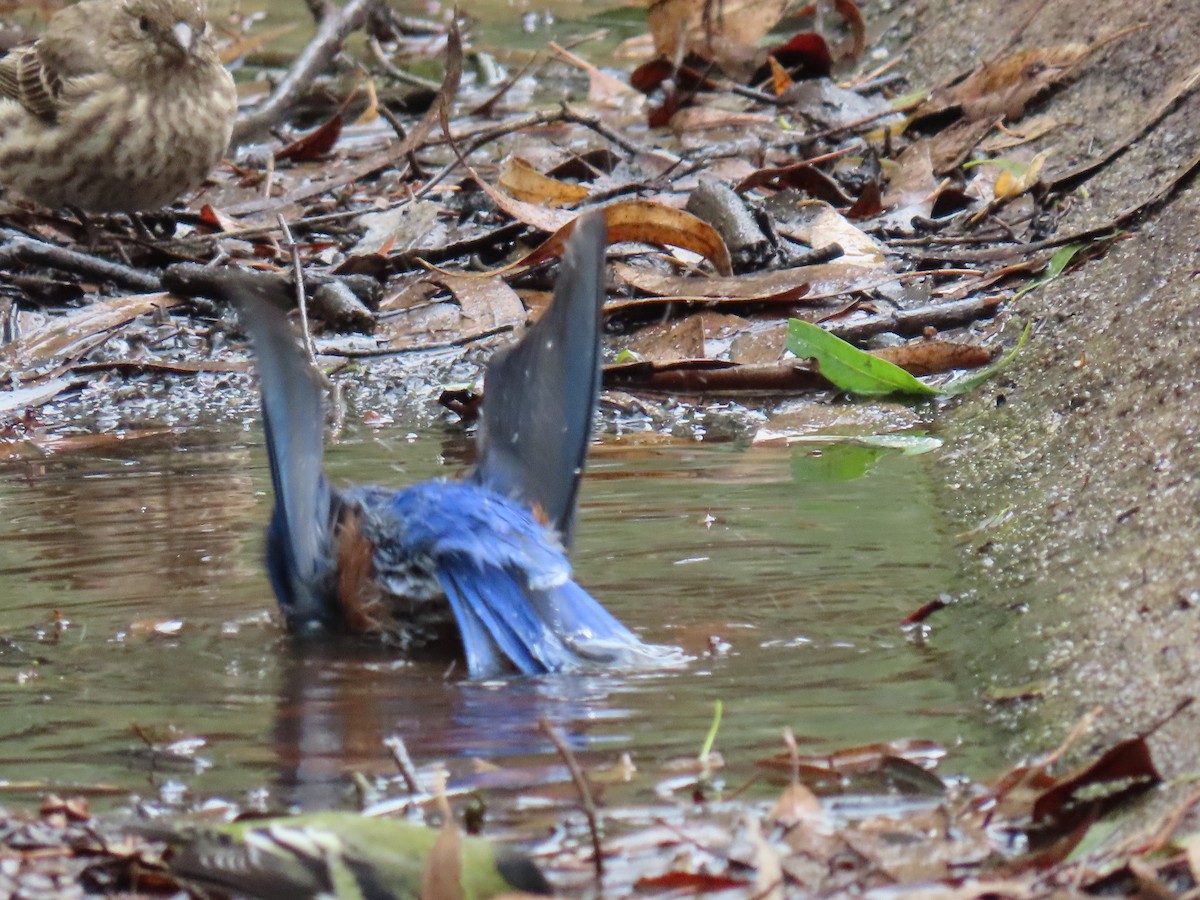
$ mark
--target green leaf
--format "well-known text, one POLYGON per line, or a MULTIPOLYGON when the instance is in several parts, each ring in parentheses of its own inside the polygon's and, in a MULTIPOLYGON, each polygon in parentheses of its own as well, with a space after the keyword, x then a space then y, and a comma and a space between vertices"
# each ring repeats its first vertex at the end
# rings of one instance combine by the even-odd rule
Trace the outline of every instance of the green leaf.
POLYGON ((930 96, 931 92, 928 88, 919 88, 894 98, 890 101, 892 108, 898 111, 913 107, 930 96))
POLYGON ((1015 347, 997 361, 985 367, 950 381, 941 386, 941 394, 948 396, 957 396, 974 390, 990 379, 1011 364, 1025 344, 1031 332, 1031 322, 1025 328, 1015 347))
POLYGON ((643 356, 635 351, 625 348, 620 351, 614 360, 615 364, 623 364, 639 362, 643 362, 643 356))
POLYGON ((1042 275, 1019 290, 1014 297, 1015 300, 1059 277, 1069 265, 1076 255, 1088 245, 1086 242, 1076 242, 1062 247, 1054 253, 1044 269, 1042 275))
POLYGON ((965 170, 978 166, 989 165, 994 166, 1016 177, 1024 176, 1029 170, 1029 163, 1022 162, 1001 158, 989 159, 975 160, 964 163, 961 167, 965 170))
POLYGON ((787 348, 799 358, 815 358, 821 375, 840 389, 856 395, 879 396, 896 393, 927 397, 936 396, 937 391, 891 363, 860 350, 818 326, 798 319, 790 319, 787 348))

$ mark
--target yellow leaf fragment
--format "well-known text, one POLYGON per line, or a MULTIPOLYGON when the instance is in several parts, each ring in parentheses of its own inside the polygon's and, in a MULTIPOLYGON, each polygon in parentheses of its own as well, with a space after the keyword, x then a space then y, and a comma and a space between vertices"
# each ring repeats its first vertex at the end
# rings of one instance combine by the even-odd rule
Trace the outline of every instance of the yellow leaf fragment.
POLYGON ((510 157, 499 179, 499 187, 515 199, 529 203, 539 203, 554 207, 563 207, 573 205, 588 196, 588 189, 582 185, 566 182, 541 174, 527 161, 519 157, 510 157))

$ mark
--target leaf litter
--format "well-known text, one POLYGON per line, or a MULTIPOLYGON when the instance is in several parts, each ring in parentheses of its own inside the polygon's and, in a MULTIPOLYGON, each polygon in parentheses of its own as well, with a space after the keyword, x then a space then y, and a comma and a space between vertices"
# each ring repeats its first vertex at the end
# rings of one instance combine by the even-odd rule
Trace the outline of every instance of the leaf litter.
MULTIPOLYGON (((496 88, 466 69, 459 27, 430 22, 422 36, 381 4, 348 4, 372 11, 369 57, 334 62, 274 89, 246 80, 243 139, 200 192, 150 220, 150 240, 117 218, 90 224, 9 203, 0 222, 0 388, 0 447, 6 454, 87 451, 160 430, 65 436, 37 408, 109 378, 177 379, 245 369, 245 349, 225 305, 231 290, 294 298, 295 257, 315 305, 322 290, 354 305, 365 334, 350 340, 335 301, 312 308, 313 338, 328 369, 348 359, 489 348, 540 311, 555 260, 580 213, 604 207, 609 224, 614 283, 605 312, 613 361, 604 368, 611 406, 667 395, 757 395, 759 407, 818 391, 941 397, 972 389, 1013 361, 1031 328, 1002 348, 990 319, 1008 302, 1102 251, 1128 221, 1171 191, 1198 166, 1193 159, 1140 203, 1081 234, 1055 233, 1055 204, 1153 127, 1200 82, 1192 72, 1155 103, 1144 122, 1083 168, 1052 171, 1055 121, 1039 114, 1038 99, 1062 85, 1103 41, 1020 49, 987 60, 955 82, 925 90, 918 74, 868 67, 867 22, 854 0, 823 4, 652 0, 644 39, 626 41, 617 58, 642 57, 633 72, 597 67, 583 46, 549 46, 530 67, 558 72, 560 90, 535 91, 525 69, 496 88), (440 83, 410 73, 440 65, 440 83)), ((605 807, 603 786, 611 760, 585 760, 583 775, 599 792, 598 824, 560 809, 561 830, 535 850, 561 891, 589 890, 597 828, 607 864, 603 891, 684 894, 729 890, 757 896, 1065 897, 1095 895, 1170 896, 1197 889, 1200 840, 1174 831, 1196 796, 1171 810, 1151 840, 1089 848, 1115 810, 1161 786, 1145 733, 1113 746, 1076 771, 1059 775, 1061 752, 982 784, 937 776, 944 750, 917 740, 802 756, 789 735, 785 754, 763 754, 760 783, 783 786, 752 801, 720 782, 718 757, 707 749, 685 774, 657 772, 660 806, 605 807)), ((5 814, 0 889, 37 877, 66 891, 174 890, 171 873, 153 844, 118 838, 79 801, 48 797, 39 815, 5 814)), ((222 24, 224 59, 258 70, 283 32, 258 31, 252 18, 233 15, 222 24)), ((761 427, 763 442, 820 439, 880 452, 889 435, 811 434, 761 427)), ((515 808, 480 775, 451 797, 478 789, 514 821, 515 808)), ((392 811, 425 808, 395 782, 381 785, 392 811)), ((529 792, 547 791, 550 777, 543 771, 509 775, 529 792)), ((445 820, 437 851, 454 865, 458 830, 445 820)), ((329 27, 302 58, 335 60, 329 27)), ((453 408, 468 416, 479 396, 457 387, 453 408)), ((431 894, 454 893, 435 870, 427 871, 431 894)), ((905 626, 923 629, 935 602, 905 626)))

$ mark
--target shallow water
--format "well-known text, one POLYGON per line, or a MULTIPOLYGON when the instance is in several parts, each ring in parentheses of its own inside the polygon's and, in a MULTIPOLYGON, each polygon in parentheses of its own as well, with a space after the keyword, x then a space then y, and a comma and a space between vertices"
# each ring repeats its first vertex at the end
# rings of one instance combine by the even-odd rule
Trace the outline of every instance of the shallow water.
MULTIPOLYGON (((458 5, 469 26, 470 46, 511 62, 520 62, 537 52, 544 52, 550 40, 571 44, 580 38, 587 38, 584 53, 592 60, 603 60, 622 40, 646 32, 644 10, 613 0, 473 0, 470 4, 458 5)), ((276 38, 269 44, 273 51, 294 52, 304 45, 315 31, 305 0, 209 0, 210 7, 218 17, 234 10, 263 17, 258 30, 263 32, 287 26, 296 26, 293 30, 276 38)), ((445 20, 454 4, 393 3, 398 12, 438 22, 445 20)))
MULTIPOLYGON (((596 447, 585 485, 574 557, 578 579, 619 617, 650 640, 680 645, 697 658, 683 670, 630 676, 563 677, 471 684, 448 678, 443 662, 408 663, 357 647, 296 647, 281 634, 259 556, 270 486, 259 433, 228 430, 190 432, 125 444, 103 456, 61 455, 0 465, 0 632, 9 639, 0 644, 0 777, 30 784, 30 800, 48 788, 113 786, 115 796, 258 795, 275 804, 326 806, 343 801, 349 773, 396 774, 384 738, 401 735, 418 766, 444 761, 452 772, 467 772, 467 759, 482 758, 514 769, 556 762, 537 726, 540 715, 558 723, 592 762, 612 762, 625 750, 644 768, 698 752, 718 698, 726 707, 717 747, 731 764, 729 780, 753 773, 753 759, 781 750, 780 731, 790 725, 805 752, 907 736, 958 743, 948 770, 977 772, 995 762, 977 712, 961 695, 941 654, 904 637, 896 622, 948 587, 952 572, 950 542, 940 533, 925 459, 886 452, 863 477, 846 479, 838 447, 768 450, 727 443, 605 441, 596 447), (148 752, 134 725, 156 742, 196 737, 204 742, 170 757, 148 752)), ((454 433, 395 431, 353 434, 329 452, 333 478, 400 483, 460 471, 470 443, 454 433)))

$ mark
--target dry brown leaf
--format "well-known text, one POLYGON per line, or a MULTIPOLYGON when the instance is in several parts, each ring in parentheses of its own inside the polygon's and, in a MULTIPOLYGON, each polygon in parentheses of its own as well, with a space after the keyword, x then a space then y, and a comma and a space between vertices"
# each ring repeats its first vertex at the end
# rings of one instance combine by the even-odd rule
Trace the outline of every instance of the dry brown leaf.
POLYGON ((464 900, 465 896, 462 884, 462 839, 461 834, 453 818, 448 818, 440 830, 427 858, 422 874, 420 894, 421 900, 464 900))
POLYGON ((777 228, 781 234, 815 248, 837 243, 844 253, 833 265, 852 266, 867 269, 883 270, 885 266, 885 248, 881 243, 851 223, 848 219, 827 203, 819 200, 806 200, 797 204, 796 209, 800 215, 800 222, 785 224, 779 221, 777 228))
POLYGON ((769 821, 787 828, 806 822, 828 824, 827 818, 816 795, 811 789, 801 782, 794 782, 786 787, 768 816, 769 821))
POLYGON ((1042 114, 1023 120, 1019 128, 999 126, 997 132, 979 144, 980 150, 990 154, 1001 152, 1038 139, 1063 124, 1053 116, 1042 114))
POLYGON ((752 326, 741 333, 732 341, 729 351, 730 360, 739 364, 775 364, 785 358, 788 327, 786 319, 772 321, 754 321, 752 326))
POLYGON ((772 88, 776 96, 782 95, 785 91, 793 86, 794 82, 785 68, 772 55, 768 57, 768 63, 770 67, 772 79, 772 88))
POLYGON ((526 318, 526 311, 520 299, 513 289, 497 276, 483 279, 469 275, 451 275, 436 273, 430 279, 449 290, 461 308, 463 318, 472 323, 472 330, 484 334, 512 327, 523 323, 526 318))
POLYGON ((770 126, 776 121, 773 115, 765 113, 756 113, 698 106, 690 106, 679 110, 670 117, 669 125, 673 132, 678 135, 691 132, 722 128, 748 128, 754 126, 770 126))
POLYGON ((661 362, 716 356, 709 349, 708 340, 729 340, 750 324, 744 318, 707 311, 703 311, 674 322, 656 323, 641 329, 628 340, 626 348, 650 360, 661 362))
POLYGON ((882 206, 887 210, 922 205, 927 216, 938 183, 934 174, 930 142, 921 140, 907 147, 894 162, 884 166, 884 171, 887 176, 887 187, 881 199, 882 206))
POLYGON ((611 205, 604 209, 610 243, 629 241, 678 247, 698 254, 710 260, 718 272, 727 275, 732 274, 732 267, 728 251, 721 237, 708 223, 685 211, 648 201, 632 200, 611 205))
POLYGON ((933 170, 937 175, 945 175, 958 167, 970 152, 992 129, 998 123, 994 120, 984 120, 976 121, 963 119, 947 127, 932 137, 922 139, 922 143, 928 143, 933 170))
POLYGON ((768 33, 782 17, 792 0, 650 0, 647 13, 647 20, 657 53, 670 60, 681 48, 703 50, 718 42, 751 46, 768 33))
POLYGON ((524 323, 528 317, 520 299, 508 285, 495 276, 484 277, 435 271, 431 276, 406 288, 399 295, 382 305, 381 309, 401 313, 382 320, 384 333, 379 336, 389 341, 388 347, 393 350, 423 346, 433 338, 464 343, 514 328, 524 323), (455 302, 434 299, 443 288, 450 291, 455 302))
POLYGON ((872 355, 897 365, 915 376, 922 376, 940 373, 954 369, 975 368, 986 365, 991 361, 991 355, 984 347, 935 339, 914 341, 897 347, 892 347, 871 351, 872 355))
MULTIPOLYGON (((616 271, 626 282, 643 292, 673 301, 739 299, 758 302, 810 302, 856 290, 868 290, 890 280, 895 276, 882 275, 878 268, 844 264, 837 262, 735 276, 703 278, 669 275, 646 271, 624 264, 617 264, 616 271)), ((640 304, 641 299, 610 304, 610 310, 640 304)))
POLYGON ((784 900, 784 878, 781 859, 779 851, 764 838, 757 819, 747 816, 745 823, 746 835, 754 847, 755 877, 753 896, 762 900, 784 900))
POLYGON ((513 197, 523 202, 544 204, 557 207, 563 207, 575 204, 587 197, 589 193, 588 189, 578 184, 565 182, 539 173, 529 162, 520 157, 510 157, 499 179, 499 187, 513 197))
POLYGON ((0 350, 0 368, 23 378, 24 373, 53 361, 65 363, 89 351, 95 344, 107 339, 110 332, 145 314, 177 305, 180 301, 165 293, 154 293, 97 300, 87 307, 53 319, 47 326, 27 334, 0 350))
MULTIPOLYGON (((685 211, 647 200, 628 200, 603 207, 610 245, 626 241, 676 247, 696 253, 710 260, 719 273, 732 274, 732 267, 729 252, 720 236, 708 223, 685 211)), ((560 255, 574 228, 574 217, 556 231, 541 245, 522 259, 484 275, 500 274, 519 268, 530 267, 560 255)))
POLYGON ((1027 104, 1044 91, 1069 74, 1074 67, 1092 51, 1091 46, 1077 42, 1053 46, 1022 50, 984 64, 960 83, 943 91, 938 91, 916 110, 914 118, 921 119, 959 108, 967 121, 1017 119, 1022 115, 1027 104))
POLYGON ((628 83, 604 71, 593 64, 551 41, 548 47, 566 60, 587 73, 589 79, 588 102, 593 105, 616 106, 625 107, 630 103, 640 109, 645 103, 645 97, 628 83))
POLYGON ((116 446, 136 440, 158 437, 172 433, 170 428, 150 428, 146 429, 127 429, 122 431, 64 435, 47 433, 35 433, 24 442, 38 450, 42 454, 74 452, 96 454, 111 452, 116 446))
MULTIPOLYGON (((464 159, 463 164, 471 176, 488 197, 504 212, 513 218, 525 224, 546 232, 556 232, 568 225, 572 224, 576 214, 567 210, 552 209, 542 205, 514 198, 490 185, 464 159)), ((496 271, 506 271, 509 267, 496 271)))
POLYGON ((835 0, 835 8, 846 24, 850 32, 850 45, 844 55, 855 61, 862 56, 866 48, 866 27, 864 18, 855 0, 835 0))
POLYGON ((368 102, 367 106, 360 115, 356 118, 352 124, 356 126, 370 124, 376 121, 379 117, 379 111, 378 96, 374 79, 369 76, 365 78, 365 88, 368 98, 368 102))

